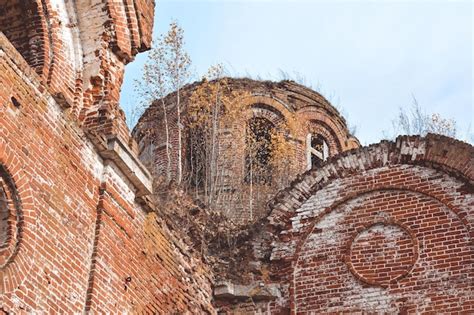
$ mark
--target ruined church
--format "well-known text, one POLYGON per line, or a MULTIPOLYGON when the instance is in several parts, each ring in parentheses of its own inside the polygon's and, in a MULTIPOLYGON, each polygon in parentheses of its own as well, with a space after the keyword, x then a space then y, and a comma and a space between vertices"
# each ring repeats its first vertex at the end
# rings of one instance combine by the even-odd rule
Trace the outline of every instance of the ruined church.
MULTIPOLYGON (((194 190, 168 193, 177 197, 173 205, 156 202, 154 186, 159 178, 178 172, 177 164, 167 163, 168 155, 178 155, 174 138, 163 139, 163 122, 158 103, 150 105, 131 136, 119 100, 125 65, 151 46, 155 2, 151 0, 0 0, 0 311, 8 313, 272 314, 371 313, 474 313, 474 148, 466 143, 439 135, 405 136, 364 147, 351 134, 343 117, 321 94, 293 82, 263 82, 245 79, 228 79, 228 90, 236 92, 232 102, 244 112, 245 122, 225 124, 217 136, 223 155, 215 160, 218 171, 208 176, 198 168, 191 150, 197 150, 190 133, 184 135, 183 172, 194 190), (240 229, 221 234, 225 227, 217 226, 217 217, 196 201, 209 196, 205 180, 221 177, 213 189, 221 192, 212 205, 225 217, 245 224, 240 229), (289 146, 287 159, 291 163, 280 178, 276 168, 266 171, 273 147, 267 145, 275 129, 289 146), (252 157, 249 150, 235 151, 250 146, 252 138, 263 140, 252 157), (259 191, 259 203, 249 204, 248 195, 259 191)), ((202 83, 186 86, 183 98, 192 109, 194 92, 202 83)), ((170 117, 169 131, 177 129, 175 118, 170 117)), ((163 100, 172 104, 173 93, 163 100)))

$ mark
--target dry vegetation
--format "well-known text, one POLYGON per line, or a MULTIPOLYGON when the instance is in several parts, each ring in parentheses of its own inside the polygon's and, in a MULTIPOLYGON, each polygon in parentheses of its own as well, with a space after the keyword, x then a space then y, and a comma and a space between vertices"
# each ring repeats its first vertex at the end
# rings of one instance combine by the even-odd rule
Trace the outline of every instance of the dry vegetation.
POLYGON ((154 196, 157 206, 155 219, 165 224, 168 230, 176 235, 180 235, 182 240, 188 247, 189 253, 198 254, 210 266, 216 280, 230 279, 240 283, 244 283, 252 280, 254 272, 260 272, 249 268, 248 260, 253 258, 251 243, 255 232, 262 227, 262 220, 244 225, 235 224, 221 213, 209 209, 197 200, 192 198, 184 191, 174 184, 163 187, 163 182, 154 196))

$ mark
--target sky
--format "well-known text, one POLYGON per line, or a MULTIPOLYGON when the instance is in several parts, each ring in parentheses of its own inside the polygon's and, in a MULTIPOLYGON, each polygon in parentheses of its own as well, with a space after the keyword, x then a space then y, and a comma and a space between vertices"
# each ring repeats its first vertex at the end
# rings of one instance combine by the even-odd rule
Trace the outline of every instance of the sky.
MULTIPOLYGON (((392 121, 397 115, 400 107, 409 108, 414 96, 425 111, 439 113, 442 117, 455 119, 458 126, 458 137, 466 141, 468 131, 474 132, 474 85, 473 70, 474 48, 473 31, 474 1, 424 0, 375 1, 263 0, 157 0, 155 15, 154 36, 165 33, 173 20, 178 21, 185 33, 186 49, 191 56, 196 81, 213 65, 221 62, 232 76, 250 76, 279 81, 281 70, 296 78, 304 78, 306 84, 317 90, 342 110, 344 116, 351 126, 357 126, 356 135, 363 145, 378 142, 392 130, 392 121)), ((126 69, 121 96, 121 103, 128 117, 137 103, 137 96, 134 91, 134 82, 139 79, 148 53, 141 53, 126 69)))

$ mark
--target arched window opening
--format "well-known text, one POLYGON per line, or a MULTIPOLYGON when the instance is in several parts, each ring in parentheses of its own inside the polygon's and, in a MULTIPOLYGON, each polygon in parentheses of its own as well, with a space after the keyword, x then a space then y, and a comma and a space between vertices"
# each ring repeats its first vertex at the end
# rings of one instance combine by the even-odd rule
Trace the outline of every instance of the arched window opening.
POLYGON ((19 197, 16 190, 16 187, 11 176, 0 162, 0 268, 2 268, 11 261, 18 251, 18 245, 20 241, 23 223, 21 205, 19 197))
POLYGON ((272 134, 275 128, 274 124, 267 119, 259 117, 253 117, 248 123, 246 137, 245 173, 245 177, 244 178, 246 183, 265 184, 270 184, 272 179, 271 174, 271 168, 270 164, 271 160, 271 148, 272 134))
POLYGON ((9 218, 9 207, 7 195, 4 184, 2 179, 0 177, 0 249, 1 249, 7 246, 10 235, 10 228, 8 220, 9 218))
POLYGON ((321 167, 322 163, 329 157, 329 148, 325 139, 320 135, 307 134, 307 169, 309 169, 321 167))

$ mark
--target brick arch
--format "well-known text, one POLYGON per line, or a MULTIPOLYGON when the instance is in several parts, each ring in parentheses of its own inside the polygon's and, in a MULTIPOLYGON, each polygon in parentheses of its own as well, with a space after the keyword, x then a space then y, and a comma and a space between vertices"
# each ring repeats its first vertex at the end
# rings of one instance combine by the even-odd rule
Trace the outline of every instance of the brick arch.
POLYGON ((289 122, 294 120, 294 111, 286 104, 283 101, 269 95, 255 94, 256 95, 245 96, 237 99, 233 102, 241 103, 239 104, 248 111, 248 115, 247 120, 257 117, 266 119, 275 126, 276 129, 283 130, 286 132, 291 134, 289 127, 289 122))
POLYGON ((272 107, 265 104, 260 103, 256 103, 249 106, 251 113, 251 117, 248 119, 257 118, 262 118, 267 120, 276 128, 285 128, 287 122, 284 116, 277 110, 272 107))
POLYGON ((402 188, 398 185, 378 187, 376 188, 363 189, 352 191, 346 196, 338 200, 337 200, 316 217, 312 219, 311 223, 304 227, 303 231, 299 233, 299 239, 292 257, 292 260, 297 260, 303 245, 310 234, 314 232, 315 227, 322 218, 330 213, 340 206, 365 195, 369 195, 375 192, 386 192, 390 191, 407 192, 415 193, 433 200, 444 206, 456 215, 459 220, 469 232, 473 231, 473 224, 467 220, 467 213, 457 204, 452 201, 452 197, 448 193, 440 192, 435 193, 432 189, 424 186, 418 187, 416 185, 407 186, 407 188, 402 188))
POLYGON ((339 153, 346 150, 361 146, 360 145, 357 139, 350 135, 346 125, 342 118, 334 115, 326 109, 315 106, 307 106, 299 109, 296 113, 297 117, 301 120, 303 124, 307 125, 305 132, 316 125, 315 123, 319 124, 329 132, 331 133, 334 140, 338 145, 339 149, 335 153, 339 153))
POLYGON ((1 225, 0 262, 0 266, 6 267, 15 257, 18 252, 18 246, 21 240, 23 225, 23 212, 21 206, 21 201, 18 196, 17 188, 8 170, 4 166, 3 164, 0 164, 0 185, 1 219, 1 225))
MULTIPOLYGON (((429 176, 434 177, 439 176, 439 172, 435 169, 414 165, 404 170, 396 167, 386 170, 375 176, 377 169, 372 169, 372 174, 364 179, 362 174, 352 174, 350 178, 333 179, 308 194, 308 198, 304 199, 297 208, 301 209, 310 198, 321 198, 327 190, 332 191, 332 186, 341 186, 346 184, 344 191, 339 193, 333 198, 326 196, 331 202, 324 204, 319 213, 305 213, 305 217, 301 220, 294 220, 298 215, 288 216, 284 216, 287 221, 286 227, 288 227, 289 220, 293 221, 303 222, 297 232, 290 229, 293 236, 297 236, 297 241, 291 246, 287 252, 283 254, 285 261, 296 261, 303 245, 308 236, 314 231, 315 227, 321 219, 342 205, 362 196, 376 192, 387 191, 402 191, 415 193, 434 200, 443 205, 456 215, 459 220, 470 234, 474 235, 474 222, 469 221, 469 204, 469 199, 463 200, 464 203, 460 203, 453 198, 452 192, 446 191, 435 185, 430 185, 429 180, 418 176, 414 171, 425 170, 423 171, 431 170, 433 173, 429 176), (391 172, 400 177, 406 176, 410 178, 409 182, 400 182, 398 177, 393 181, 398 184, 379 184, 380 178, 387 178, 392 176, 391 172), (348 180, 349 181, 358 181, 357 184, 347 184, 348 180)), ((462 193, 468 195, 472 195, 471 188, 462 185, 458 190, 462 193)), ((284 237, 279 242, 286 243, 290 240, 284 237)), ((276 224, 275 218, 271 213, 270 217, 274 224, 276 224)), ((444 174, 445 178, 450 178, 450 175, 444 174)), ((278 224, 283 227, 281 220, 278 224)))
MULTIPOLYGON (((9 187, 12 191, 16 210, 18 213, 17 223, 18 234, 14 244, 11 244, 7 257, 3 257, 0 267, 0 289, 2 294, 6 294, 10 293, 20 285, 25 280, 29 273, 34 261, 33 254, 36 247, 36 208, 34 204, 34 197, 29 182, 29 177, 22 169, 22 163, 19 157, 10 150, 7 145, 0 142, 0 164, 4 173, 2 177, 7 178, 9 187)), ((0 253, 5 255, 5 252, 0 253)))
POLYGON ((50 44, 48 26, 44 7, 42 1, 38 0, 0 0, 0 29, 20 53, 30 66, 41 76, 46 80, 49 74, 50 56, 50 44))
MULTIPOLYGON (((270 231, 274 236, 274 241, 271 246, 271 260, 274 267, 279 270, 285 270, 278 276, 290 282, 290 299, 293 311, 296 305, 296 292, 302 292, 294 285, 303 285, 293 279, 301 254, 314 265, 307 268, 324 268, 325 262, 323 258, 308 252, 305 243, 310 239, 317 243, 319 233, 332 229, 324 225, 319 229, 320 222, 337 214, 336 210, 356 200, 360 201, 360 210, 355 218, 369 207, 365 207, 365 197, 381 193, 388 193, 387 201, 379 204, 390 212, 400 205, 390 199, 392 195, 414 194, 417 196, 408 198, 402 205, 409 205, 407 209, 401 209, 408 213, 412 204, 419 207, 419 203, 428 202, 446 210, 459 225, 453 232, 464 231, 463 237, 472 249, 473 239, 472 203, 474 199, 473 180, 474 151, 472 146, 453 139, 436 135, 429 135, 425 138, 401 136, 394 142, 385 141, 375 145, 345 152, 332 158, 317 171, 308 171, 293 183, 291 187, 279 193, 271 204, 272 210, 268 218, 270 231)), ((368 230, 375 224, 381 224, 373 213, 364 222, 362 226, 368 230)), ((363 287, 371 284, 370 273, 368 279, 353 270, 352 274, 361 281, 363 287)), ((393 228, 403 234, 405 222, 399 223, 393 221, 386 223, 393 228)), ((348 242, 355 239, 362 230, 348 230, 345 235, 348 242)), ((409 215, 402 214, 396 220, 411 220, 409 215)), ((421 204, 422 211, 431 211, 431 206, 421 204)), ((416 306, 396 305, 417 311, 416 306)), ((441 215, 431 217, 434 221, 443 219, 441 215)), ((447 227, 443 226, 432 230, 436 233, 447 227)), ((310 299, 305 302, 303 297, 299 302, 311 304, 310 299)), ((311 247, 316 251, 319 245, 315 243, 311 247)), ((385 283, 381 288, 390 288, 389 283, 385 283)), ((463 256, 468 255, 467 259, 472 256, 472 250, 463 256)), ((334 312, 348 309, 342 306, 334 312)), ((346 266, 344 271, 351 270, 350 266, 346 266)), ((405 270, 398 275, 403 278, 405 270)), ((345 256, 337 258, 343 262, 345 256)), ((326 303, 326 299, 319 302, 326 303)))
POLYGON ((238 102, 245 107, 250 109, 259 116, 258 111, 261 111, 264 116, 277 126, 281 126, 291 120, 293 112, 289 106, 282 101, 274 97, 267 95, 252 95, 237 99, 235 102, 238 102), (263 114, 264 111, 267 114, 263 114))
POLYGON ((308 129, 307 131, 313 134, 320 135, 325 139, 328 144, 329 148, 330 156, 332 156, 342 152, 343 150, 343 145, 335 130, 334 130, 323 121, 319 120, 311 119, 308 123, 308 129))
POLYGON ((78 19, 79 12, 84 8, 84 4, 77 2, 62 1, 58 2, 50 0, 41 0, 47 21, 49 35, 49 53, 51 57, 48 76, 45 79, 51 93, 57 101, 67 106, 74 106, 73 110, 77 116, 78 107, 82 101, 83 88, 82 87, 84 71, 84 53, 80 36, 80 33, 84 32, 87 27, 83 22, 78 19))
MULTIPOLYGON (((324 133, 327 138, 333 139, 331 151, 336 153, 356 147, 360 145, 357 139, 349 135, 345 121, 337 110, 320 94, 294 82, 286 81, 276 82, 229 78, 224 78, 228 87, 229 96, 239 109, 243 107, 246 116, 258 115, 265 116, 282 130, 284 131, 294 150, 294 160, 291 178, 307 169, 307 158, 306 141, 308 132, 306 124, 309 120, 317 121, 321 125, 318 133, 324 133)), ((159 127, 162 123, 163 119, 160 113, 160 102, 154 102, 142 115, 132 133, 135 139, 141 144, 140 151, 146 148, 143 139, 148 138, 149 133, 159 137, 159 127), (152 120, 157 122, 150 124, 152 120)), ((181 89, 183 104, 189 102, 191 95, 203 82, 191 83, 181 89)), ((164 104, 172 104, 176 98, 176 91, 163 98, 164 104)), ((153 163, 160 165, 161 153, 156 153, 153 163)), ((233 125, 225 131, 238 130, 241 126, 233 125)))
MULTIPOLYGON (((338 203, 316 219, 309 232, 300 238, 301 242, 300 247, 295 254, 290 285, 291 298, 294 302, 294 312, 301 312, 311 310, 340 311, 344 309, 328 302, 332 295, 347 298, 364 299, 364 295, 376 288, 382 289, 387 294, 381 294, 380 298, 395 303, 397 294, 409 299, 410 295, 430 296, 435 285, 425 276, 427 265, 437 269, 447 268, 450 273, 446 285, 456 287, 460 296, 466 295, 465 286, 467 282, 458 283, 455 279, 462 277, 468 278, 473 275, 472 260, 474 253, 468 227, 447 204, 432 196, 405 189, 392 189, 391 188, 363 193, 338 203), (452 252, 443 245, 447 242, 457 250, 457 258, 462 264, 458 269, 458 261, 445 260, 452 252), (381 208, 388 196, 398 198, 400 204, 395 203, 388 208, 381 208), (307 283, 304 277, 317 275, 315 282, 307 283), (359 244, 354 240, 365 233, 365 239, 359 244), (327 291, 328 288, 340 288, 339 292, 334 294, 327 291), (378 255, 384 255, 384 249, 388 250, 383 260, 376 260, 378 255), (378 233, 366 233, 375 227, 379 229, 378 233), (318 267, 311 265, 315 257, 318 261, 318 267), (398 229, 395 240, 386 240, 394 237, 394 232, 398 229), (409 201, 411 208, 404 206, 409 201), (325 280, 335 279, 331 282, 325 280), (356 252, 351 251, 356 247, 356 252), (428 225, 434 222, 434 226, 428 225)), ((360 310, 361 306, 366 311, 400 311, 399 306, 388 304, 381 309, 373 305, 368 306, 359 301, 352 304, 353 311, 360 310)), ((428 302, 425 306, 446 307, 442 299, 433 304, 428 302)), ((420 300, 411 307, 418 312, 420 300)), ((463 303, 461 298, 458 302, 463 303)))
POLYGON ((279 192, 269 204, 271 212, 268 220, 275 226, 285 226, 284 221, 315 192, 321 189, 333 180, 348 177, 366 170, 393 165, 418 165, 425 166, 445 172, 463 180, 470 186, 474 185, 474 147, 468 144, 445 136, 429 134, 425 137, 413 136, 400 136, 394 142, 385 141, 366 147, 349 150, 330 158, 319 170, 309 170, 301 175, 287 188, 279 192))

